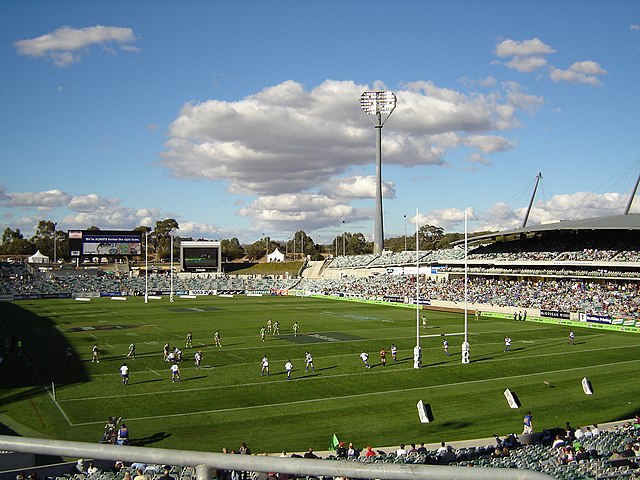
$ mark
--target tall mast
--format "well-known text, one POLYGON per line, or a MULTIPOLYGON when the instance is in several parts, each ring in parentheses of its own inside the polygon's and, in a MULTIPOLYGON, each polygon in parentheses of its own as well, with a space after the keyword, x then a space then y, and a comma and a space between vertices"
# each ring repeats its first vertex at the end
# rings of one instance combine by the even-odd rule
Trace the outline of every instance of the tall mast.
POLYGON ((532 195, 525 215, 522 226, 521 228, 525 228, 528 220, 529 216, 534 200, 537 189, 539 182, 542 177, 542 176, 541 172, 539 172, 536 177, 536 181, 532 195))
POLYGON ((633 190, 630 196, 626 207, 624 213, 624 215, 628 215, 630 211, 632 204, 636 194, 636 192, 640 183, 640 173, 637 179, 633 190))

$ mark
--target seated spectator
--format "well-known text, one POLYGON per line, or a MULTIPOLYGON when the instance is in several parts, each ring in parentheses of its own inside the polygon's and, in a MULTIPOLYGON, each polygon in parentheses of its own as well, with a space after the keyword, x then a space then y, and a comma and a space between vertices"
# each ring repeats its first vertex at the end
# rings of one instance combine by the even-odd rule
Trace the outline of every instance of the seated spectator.
POLYGON ((589 426, 585 427, 584 436, 586 438, 592 438, 593 436, 593 432, 592 434, 591 428, 592 427, 589 426))
POLYGON ((560 434, 557 434, 554 441, 553 440, 552 447, 555 448, 564 447, 565 445, 565 441, 561 436, 560 434))
POLYGON ((396 456, 400 457, 401 456, 405 456, 407 455, 407 451, 404 444, 400 444, 399 448, 396 451, 396 456))
POLYGON ((336 457, 342 459, 347 458, 347 450, 345 447, 345 443, 341 441, 336 449, 336 457))
POLYGON ((636 455, 633 447, 634 447, 632 443, 629 442, 625 444, 625 446, 624 450, 620 453, 622 457, 628 458, 635 457, 636 455))
POLYGON ((574 432, 575 439, 578 440, 582 439, 585 435, 585 434, 582 429, 578 426, 577 426, 574 432))
POLYGON ((314 453, 312 448, 309 448, 307 452, 304 454, 304 458, 318 459, 321 458, 314 453))
POLYGON ((419 447, 417 449, 417 453, 421 455, 426 455, 428 451, 425 446, 424 443, 421 443, 419 447))
POLYGON ((593 427, 592 432, 593 436, 596 436, 600 434, 600 431, 597 424, 594 424, 593 427))
POLYGON ((95 466, 93 462, 90 462, 88 467, 87 470, 87 475, 94 475, 98 473, 100 471, 98 467, 95 466))
POLYGON ((583 446, 581 446, 576 453, 575 458, 576 462, 584 461, 588 461, 590 460, 590 456, 583 446))
POLYGON ((367 458, 370 458, 376 455, 376 451, 370 446, 367 446, 367 450, 365 454, 366 459, 367 458))
POLYGON ((74 473, 76 474, 85 475, 87 474, 87 470, 84 464, 84 460, 83 459, 79 459, 76 464, 74 468, 74 473))
POLYGON ((158 476, 158 480, 175 480, 174 477, 171 476, 170 473, 171 468, 168 466, 164 466, 163 469, 163 476, 162 474, 159 478, 158 476))
POLYGON ((353 458, 358 458, 360 454, 360 451, 353 446, 353 443, 349 443, 348 449, 347 450, 347 454, 348 458, 355 459, 353 458))
POLYGON ((416 447, 415 443, 411 443, 411 447, 407 452, 408 455, 414 455, 418 453, 418 451, 416 447))
POLYGON ((134 480, 149 480, 148 476, 145 474, 143 469, 141 468, 137 468, 136 471, 136 475, 134 478, 134 480))
POLYGON ((447 448, 445 442, 441 442, 441 446, 436 450, 436 455, 440 455, 444 454, 447 450, 447 448))

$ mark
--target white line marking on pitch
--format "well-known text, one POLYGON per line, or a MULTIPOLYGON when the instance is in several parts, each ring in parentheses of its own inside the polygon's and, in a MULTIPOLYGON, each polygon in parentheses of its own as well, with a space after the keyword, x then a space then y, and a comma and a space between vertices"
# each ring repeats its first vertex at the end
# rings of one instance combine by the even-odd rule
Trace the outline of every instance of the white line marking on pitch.
MULTIPOLYGON (((590 367, 578 367, 526 374, 475 380, 428 386, 423 386, 375 392, 337 396, 277 403, 249 406, 232 407, 214 410, 209 410, 194 412, 184 412, 180 413, 138 417, 127 417, 127 421, 146 420, 161 418, 223 413, 233 411, 255 409, 278 407, 311 403, 349 399, 363 397, 382 395, 394 394, 411 391, 426 390, 489 382, 512 380, 513 379, 536 376, 554 374, 592 368, 607 367, 631 363, 640 362, 640 359, 614 363, 597 365, 590 367)), ((72 426, 84 426, 105 423, 104 422, 90 422, 75 424, 72 426)))

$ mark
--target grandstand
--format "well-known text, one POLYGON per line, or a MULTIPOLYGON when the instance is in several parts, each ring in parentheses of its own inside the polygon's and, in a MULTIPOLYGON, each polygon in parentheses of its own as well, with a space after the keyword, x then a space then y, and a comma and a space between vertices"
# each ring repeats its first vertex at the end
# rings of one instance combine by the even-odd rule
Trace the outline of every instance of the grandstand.
MULTIPOLYGON (((468 308, 482 311, 483 315, 510 315, 524 311, 530 320, 574 322, 578 325, 640 333, 640 214, 612 218, 532 227, 474 238, 468 256, 468 308)), ((310 262, 300 278, 274 275, 178 274, 172 281, 166 272, 151 274, 147 277, 109 273, 98 270, 34 270, 22 264, 0 263, 0 300, 105 296, 140 296, 147 290, 153 294, 168 294, 171 288, 177 293, 201 295, 231 294, 292 294, 350 298, 404 304, 415 302, 415 274, 419 271, 422 277, 419 294, 421 303, 434 310, 460 311, 464 302, 464 248, 455 246, 446 250, 343 256, 320 262, 310 262)), ((564 479, 595 478, 629 478, 640 475, 636 461, 615 456, 630 442, 638 444, 637 426, 627 424, 606 429, 598 436, 578 443, 589 452, 589 459, 566 460, 566 452, 550 445, 550 437, 536 439, 533 443, 512 445, 507 454, 496 455, 494 442, 479 442, 458 447, 445 464, 433 445, 420 454, 399 456, 384 447, 374 456, 349 459, 364 463, 426 465, 529 470, 564 479)), ((194 475, 193 465, 174 469, 174 476, 187 479, 194 475)), ((122 480, 122 474, 102 473, 96 480, 122 480)), ((325 452, 333 460, 340 463, 334 452, 325 452)), ((53 478, 71 476, 63 474, 53 478)))

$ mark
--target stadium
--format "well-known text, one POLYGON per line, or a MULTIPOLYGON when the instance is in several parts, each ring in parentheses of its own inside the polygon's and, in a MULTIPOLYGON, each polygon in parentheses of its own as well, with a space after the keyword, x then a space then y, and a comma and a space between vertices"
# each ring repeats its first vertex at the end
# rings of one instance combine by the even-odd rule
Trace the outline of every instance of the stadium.
MULTIPOLYGON (((281 465, 280 452, 294 460, 315 452, 342 468, 357 466, 381 469, 348 473, 353 478, 404 478, 402 471, 384 474, 384 467, 475 467, 458 478, 516 478, 524 472, 562 478, 627 478, 637 474, 638 389, 636 380, 639 356, 640 215, 632 214, 530 227, 470 238, 468 253, 462 244, 441 250, 339 256, 321 261, 306 261, 300 270, 286 275, 239 275, 217 271, 222 263, 207 253, 213 272, 182 271, 177 274, 69 271, 3 262, 0 285, 3 337, 3 409, 0 420, 11 435, 97 444, 110 417, 129 427, 128 445, 221 453, 245 444, 275 466, 250 468, 252 472, 301 471, 281 465), (164 344, 181 351, 177 361, 163 357, 164 344), (170 381, 169 365, 180 364, 179 382, 170 381), (532 434, 523 432, 527 411, 533 418, 532 434), (123 385, 120 368, 128 365, 128 385, 123 385), (468 339, 470 356, 465 363, 461 347, 468 339), (202 365, 193 366, 194 352, 202 351, 202 365), (284 367, 287 360, 294 365, 289 382, 284 367), (268 376, 261 367, 263 357, 269 360, 268 376), (414 347, 422 347, 416 363, 414 347)), ((215 458, 218 478, 225 478, 234 460, 227 455, 215 458)), ((183 478, 196 475, 195 462, 172 470, 183 478)), ((98 479, 123 478, 105 463, 98 479)), ((432 468, 423 478, 455 478, 432 468)), ((110 453, 92 452, 91 458, 115 460, 110 453)), ((122 458, 144 458, 144 453, 122 451, 122 458)))

